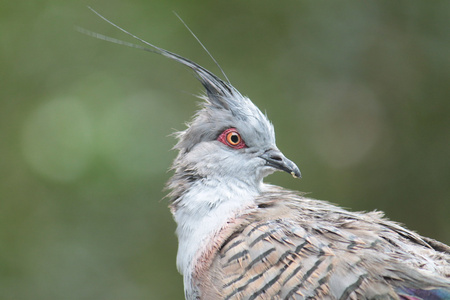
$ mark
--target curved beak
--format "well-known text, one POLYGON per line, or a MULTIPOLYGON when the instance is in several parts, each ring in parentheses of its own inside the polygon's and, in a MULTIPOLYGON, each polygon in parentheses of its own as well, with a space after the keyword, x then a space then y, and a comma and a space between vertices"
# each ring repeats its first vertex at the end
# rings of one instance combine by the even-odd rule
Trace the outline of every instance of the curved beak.
POLYGON ((260 157, 266 161, 266 165, 279 170, 284 171, 290 174, 295 178, 301 178, 301 173, 299 169, 296 165, 295 163, 288 159, 277 149, 270 149, 263 153, 260 157))

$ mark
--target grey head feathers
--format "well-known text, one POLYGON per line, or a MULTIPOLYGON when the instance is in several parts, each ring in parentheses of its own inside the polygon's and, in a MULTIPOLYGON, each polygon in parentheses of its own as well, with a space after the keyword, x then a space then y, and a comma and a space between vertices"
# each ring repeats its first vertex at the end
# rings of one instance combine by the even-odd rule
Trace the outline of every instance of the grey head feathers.
MULTIPOLYGON (((275 143, 273 127, 267 118, 248 98, 241 95, 239 91, 232 86, 229 82, 225 82, 205 68, 192 61, 177 54, 154 45, 125 30, 106 18, 96 11, 89 7, 91 11, 111 25, 130 36, 150 47, 148 48, 106 36, 78 27, 78 31, 96 38, 123 45, 162 55, 186 66, 191 69, 202 84, 206 91, 206 95, 200 98, 204 100, 203 107, 197 114, 187 130, 178 134, 179 142, 175 148, 182 151, 188 151, 196 144, 204 139, 209 139, 218 134, 217 131, 228 126, 232 126, 236 121, 247 122, 254 125, 255 133, 260 134, 259 138, 265 137, 269 133, 271 142, 275 143)), ((183 23, 199 42, 205 50, 209 53, 203 45, 181 19, 177 14, 177 16, 183 23)), ((212 58, 217 65, 222 70, 215 60, 212 58)))
POLYGON ((78 30, 93 37, 162 55, 186 66, 192 70, 205 89, 206 94, 199 98, 203 99, 202 106, 186 129, 177 133, 178 142, 174 148, 179 151, 172 168, 176 173, 169 182, 168 187, 172 190, 171 197, 175 203, 192 183, 201 178, 219 176, 223 178, 232 178, 237 179, 257 189, 263 177, 277 170, 286 171, 296 178, 301 176, 298 167, 284 156, 276 147, 274 129, 267 117, 254 105, 250 99, 244 96, 229 83, 224 81, 206 69, 194 62, 179 55, 154 45, 134 35, 110 21, 94 10, 90 8, 98 16, 113 26, 147 46, 146 47, 122 41, 80 28, 78 30), (232 129, 235 138, 242 139, 243 147, 237 148, 227 142, 226 138, 219 139, 225 131, 232 129))

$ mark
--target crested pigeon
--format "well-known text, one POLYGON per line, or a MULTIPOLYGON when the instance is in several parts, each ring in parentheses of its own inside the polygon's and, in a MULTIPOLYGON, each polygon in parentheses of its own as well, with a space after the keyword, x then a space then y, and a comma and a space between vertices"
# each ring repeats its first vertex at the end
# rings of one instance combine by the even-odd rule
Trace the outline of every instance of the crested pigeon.
POLYGON ((151 44, 131 34, 99 15, 109 23, 152 48, 147 48, 123 42, 90 32, 95 37, 161 54, 190 68, 206 90, 201 107, 185 130, 177 134, 178 142, 174 148, 179 151, 172 167, 174 173, 168 183, 171 212, 177 224, 176 232, 179 242, 176 267, 183 276, 186 299, 387 299, 416 300, 421 299, 450 299, 450 247, 440 242, 417 234, 386 218, 379 212, 350 212, 324 201, 308 198, 299 193, 262 182, 264 177, 278 170, 285 171, 295 177, 301 177, 300 169, 277 148, 273 126, 266 116, 247 97, 243 96, 230 84, 194 62, 151 44))

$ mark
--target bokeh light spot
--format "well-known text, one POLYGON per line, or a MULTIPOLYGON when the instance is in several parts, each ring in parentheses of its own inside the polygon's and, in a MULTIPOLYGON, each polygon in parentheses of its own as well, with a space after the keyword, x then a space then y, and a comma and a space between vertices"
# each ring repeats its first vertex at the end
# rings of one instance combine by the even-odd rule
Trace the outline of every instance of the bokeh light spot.
POLYGON ((26 119, 24 128, 22 134, 22 151, 25 158, 32 169, 41 175, 56 181, 70 181, 79 177, 87 167, 92 151, 92 126, 87 112, 84 106, 74 98, 57 98, 44 103, 40 106, 26 119))

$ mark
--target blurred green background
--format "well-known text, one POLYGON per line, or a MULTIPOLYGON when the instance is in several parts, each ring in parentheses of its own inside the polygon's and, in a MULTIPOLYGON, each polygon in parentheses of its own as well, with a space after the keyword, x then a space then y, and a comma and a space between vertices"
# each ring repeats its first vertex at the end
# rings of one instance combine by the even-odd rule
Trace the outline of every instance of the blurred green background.
POLYGON ((79 26, 120 39, 132 40, 91 13, 86 6, 91 6, 124 28, 153 43, 194 60, 220 76, 219 70, 171 11, 176 11, 189 25, 219 62, 236 88, 250 97, 275 124, 278 147, 301 168, 304 178, 298 181, 283 173, 271 175, 266 181, 311 193, 311 197, 328 200, 353 210, 382 210, 391 218, 424 235, 450 243, 449 74, 449 1, 260 1, 142 1, 62 1, 3 1, 0 5, 0 154, 0 299, 183 299, 182 279, 175 267, 176 248, 175 225, 168 209, 163 188, 171 173, 167 171, 176 153, 170 150, 176 141, 168 134, 182 129, 197 108, 194 94, 201 93, 201 87, 189 70, 160 56, 94 39, 77 32, 73 26, 79 26))

